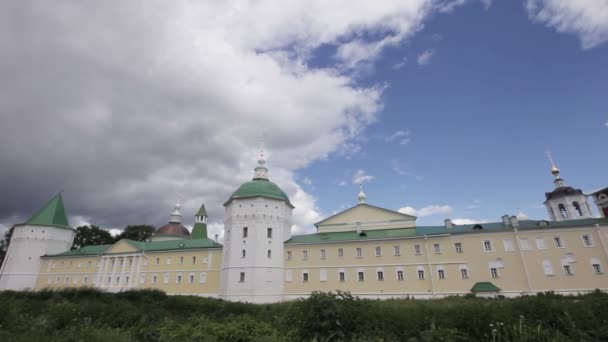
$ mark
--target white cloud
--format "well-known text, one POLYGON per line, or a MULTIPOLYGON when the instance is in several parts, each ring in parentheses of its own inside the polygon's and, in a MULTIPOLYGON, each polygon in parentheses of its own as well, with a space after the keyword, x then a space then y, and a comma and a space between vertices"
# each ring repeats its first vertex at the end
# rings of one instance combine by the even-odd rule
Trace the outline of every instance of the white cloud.
POLYGON ((439 4, 438 6, 439 12, 444 13, 450 13, 454 11, 456 7, 461 6, 465 4, 466 0, 450 0, 452 1, 447 1, 439 4))
POLYGON ((344 180, 342 181, 341 181, 336 185, 341 186, 345 186, 349 183, 348 182, 344 180))
POLYGON ((420 209, 416 209, 412 207, 407 206, 399 209, 398 211, 405 214, 421 217, 436 215, 449 215, 453 212, 453 208, 448 205, 430 205, 420 209))
POLYGON ((474 201, 473 199, 473 204, 471 204, 465 207, 467 209, 475 209, 479 208, 480 204, 483 201, 476 199, 474 201))
POLYGON ((423 66, 428 65, 431 61, 432 58, 434 54, 434 50, 430 49, 428 50, 426 50, 418 56, 417 61, 418 65, 423 66))
POLYGON ((457 219, 452 219, 452 222, 457 225, 480 224, 488 222, 487 220, 481 220, 466 218, 455 218, 457 219))
POLYGON ((590 49, 608 41, 608 0, 526 0, 525 6, 529 17, 532 21, 543 23, 559 32, 577 34, 581 42, 583 49, 590 49))
POLYGON ((374 179, 374 176, 370 175, 367 175, 365 171, 361 169, 359 169, 353 176, 352 180, 353 184, 361 184, 365 182, 369 182, 374 179))
POLYGON ((489 9, 491 6, 493 2, 493 0, 481 0, 481 1, 485 7, 485 9, 489 9))
POLYGON ((396 140, 401 145, 405 145, 409 143, 410 141, 410 132, 406 130, 397 130, 396 132, 389 136, 384 139, 388 142, 391 142, 396 140))
POLYGON ((408 60, 407 57, 403 57, 401 60, 393 65, 392 68, 396 70, 400 69, 406 65, 408 60))
POLYGON ((309 186, 312 185, 313 182, 312 181, 310 178, 307 177, 302 180, 302 181, 304 184, 309 186))
POLYGON ((604 127, 608 127, 608 121, 606 121, 604 125, 606 126, 604 127))

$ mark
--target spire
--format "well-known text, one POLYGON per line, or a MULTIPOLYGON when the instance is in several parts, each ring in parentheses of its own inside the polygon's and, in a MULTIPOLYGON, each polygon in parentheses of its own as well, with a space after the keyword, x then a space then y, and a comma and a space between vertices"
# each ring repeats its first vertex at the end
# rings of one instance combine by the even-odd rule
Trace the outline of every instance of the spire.
POLYGON ((26 223, 33 225, 54 226, 58 226, 69 227, 69 225, 62 198, 62 192, 60 192, 52 198, 49 202, 31 217, 26 223))
POLYGON ((362 183, 358 185, 360 185, 360 191, 358 195, 358 202, 361 203, 366 203, 366 196, 364 192, 363 191, 362 183))
POLYGON ((258 162, 258 166, 255 169, 254 180, 259 179, 268 180, 268 169, 265 164, 266 164, 266 162, 264 152, 264 140, 262 140, 258 162))
POLYGON ((203 203, 195 216, 195 224, 192 231, 191 236, 192 239, 204 239, 208 238, 207 233, 207 212, 204 205, 203 203))
POLYGON ((549 159, 551 163, 551 172, 554 177, 555 177, 554 182, 556 188, 563 187, 565 186, 565 181, 561 178, 559 169, 556 165, 553 159, 552 155, 550 151, 546 151, 549 159))
POLYGON ((178 203, 176 203, 174 207, 174 211, 171 213, 170 220, 169 222, 172 223, 181 223, 181 221, 182 215, 180 211, 181 207, 182 206, 178 203))

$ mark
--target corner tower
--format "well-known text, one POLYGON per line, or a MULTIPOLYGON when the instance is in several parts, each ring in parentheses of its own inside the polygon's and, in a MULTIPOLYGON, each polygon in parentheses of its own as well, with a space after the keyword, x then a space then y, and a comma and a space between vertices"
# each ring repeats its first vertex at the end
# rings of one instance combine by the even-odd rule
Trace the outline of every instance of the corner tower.
POLYGON ((266 303, 277 302, 283 300, 284 278, 284 242, 291 238, 292 213, 293 207, 287 195, 274 183, 269 180, 265 158, 261 152, 253 179, 241 185, 224 204, 225 210, 223 260, 221 283, 221 297, 227 300, 260 303, 266 303))
POLYGON ((40 257, 47 254, 55 254, 65 252, 71 248, 75 235, 75 231, 69 225, 66 214, 61 193, 55 196, 26 222, 14 226, 14 230, 0 274, 0 290, 25 290, 34 288, 40 268, 40 257))
POLYGON ((555 179, 554 180, 555 189, 553 191, 545 193, 546 199, 544 203, 547 209, 550 219, 554 221, 561 221, 592 218, 593 216, 587 200, 587 196, 583 194, 582 190, 567 186, 565 182, 560 175, 560 171, 555 164, 550 154, 549 157, 552 167, 551 172, 555 179))

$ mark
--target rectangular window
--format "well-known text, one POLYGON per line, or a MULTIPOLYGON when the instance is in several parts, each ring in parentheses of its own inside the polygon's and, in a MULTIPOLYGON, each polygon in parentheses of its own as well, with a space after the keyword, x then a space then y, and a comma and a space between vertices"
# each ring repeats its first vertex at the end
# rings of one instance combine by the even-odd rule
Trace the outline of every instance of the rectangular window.
POLYGON ((325 249, 321 249, 320 252, 320 259, 326 259, 326 251, 325 249))
POLYGON ((554 244, 556 248, 564 248, 564 245, 561 238, 562 237, 556 236, 553 237, 554 244))
POLYGON ((491 252, 493 251, 492 244, 491 240, 484 240, 483 243, 484 251, 487 252, 491 252))
POLYGON ((546 249, 546 245, 544 237, 537 237, 535 240, 537 249, 546 249))
POLYGON ((185 257, 180 257, 180 265, 183 264, 184 258, 185 257))
POLYGON ((303 250, 302 253, 302 259, 304 260, 308 260, 308 252, 307 250, 303 250))
POLYGON ((384 280, 384 276, 383 271, 377 271, 377 279, 378 281, 382 281, 384 280))
POLYGON ((358 281, 363 281, 365 280, 365 276, 363 271, 358 271, 358 281))
POLYGON ((287 261, 292 260, 292 253, 291 251, 287 251, 287 260, 289 260, 287 261))
POLYGON ((381 247, 375 247, 375 257, 376 255, 378 257, 382 255, 381 251, 381 247))
POLYGON ((245 283, 245 272, 240 272, 239 282, 243 283, 244 281, 245 283))
POLYGON ((192 264, 196 264, 196 256, 192 256, 192 264))
POLYGON ((201 272, 199 276, 199 283, 206 283, 206 272, 201 272))
POLYGON ((587 234, 585 234, 581 236, 583 243, 585 247, 589 247, 593 246, 593 242, 591 236, 587 234))
POLYGON ((490 268, 491 276, 493 278, 498 278, 499 276, 498 269, 493 267, 494 268, 490 268))
POLYGON ((272 228, 267 228, 267 238, 272 238, 272 228))
POLYGON ((176 284, 181 284, 182 280, 182 276, 180 273, 178 276, 177 274, 176 280, 176 284))
POLYGON ((421 245, 417 244, 414 246, 415 254, 416 255, 421 255, 421 251, 420 246, 421 245))
POLYGON ((169 282, 169 273, 165 273, 163 278, 163 282, 164 284, 168 284, 169 282))
POLYGON ((160 263, 160 258, 156 258, 155 262, 156 260, 156 265, 159 265, 160 263))
POLYGON ((544 274, 547 275, 554 275, 553 267, 551 261, 549 260, 544 260, 543 262, 543 266, 544 274))
POLYGON ((189 276, 189 283, 192 284, 194 283, 195 277, 193 273, 190 273, 189 276))
POLYGON ((155 273, 152 278, 152 283, 155 284, 157 283, 157 276, 155 273))
POLYGON ((572 275, 573 273, 571 265, 567 264, 563 265, 564 274, 567 275, 572 275))
POLYGON ((356 248, 356 257, 362 257, 362 249, 360 248, 356 248))
POLYGON ((243 238, 247 238, 248 236, 248 227, 243 227, 242 232, 242 236, 243 238))
POLYGON ((240 254, 242 254, 242 258, 246 258, 246 250, 244 249, 242 249, 242 253, 240 254))
POLYGON ((440 244, 439 243, 435 243, 433 246, 434 253, 436 254, 440 254, 441 252, 440 248, 440 244))
POLYGON ((602 273, 601 266, 599 263, 596 263, 592 264, 592 266, 594 273, 598 274, 602 273))
POLYGON ((468 269, 464 268, 461 268, 460 270, 461 278, 464 279, 468 279, 469 277, 468 273, 468 269))
POLYGON ((507 251, 514 251, 514 244, 512 239, 504 239, 503 242, 504 250, 507 251))
POLYGON ((146 280, 146 274, 140 274, 140 284, 145 284, 146 280))
POLYGON ((529 240, 526 238, 520 238, 519 240, 521 249, 524 250, 531 250, 531 246, 529 240))
POLYGON ((404 271, 402 270, 397 270, 396 275, 397 273, 397 280, 404 280, 404 271))
POLYGON ((423 280, 425 279, 424 270, 420 269, 418 270, 417 271, 417 275, 419 280, 423 280))
POLYGON ((268 250, 267 251, 267 258, 269 258, 270 259, 272 255, 272 251, 270 249, 268 250))
POLYGON ((309 280, 309 274, 307 272, 303 272, 302 275, 302 281, 304 282, 308 282, 309 280))
POLYGON ((458 242, 456 244, 455 242, 455 247, 456 253, 461 253, 463 252, 462 247, 462 243, 458 242))
POLYGON ((339 274, 339 280, 340 282, 344 282, 345 280, 345 273, 344 271, 340 271, 339 274))
POLYGON ((171 257, 167 257, 166 260, 166 264, 169 265, 171 264, 171 257))
POLYGON ((320 281, 322 282, 326 282, 327 280, 327 270, 325 269, 321 269, 320 272, 320 281))
POLYGON ((83 283, 86 284, 88 283, 88 276, 84 276, 83 279, 83 283))
POLYGON ((289 282, 293 281, 293 275, 292 270, 286 270, 285 273, 285 281, 289 282))
POLYGON ((436 272, 438 272, 438 278, 441 279, 445 279, 445 271, 442 269, 440 269, 436 272))
POLYGON ((340 248, 338 250, 338 258, 342 258, 343 256, 343 250, 344 249, 340 248))
POLYGON ((400 254, 400 246, 394 246, 394 254, 395 256, 399 256, 400 254))

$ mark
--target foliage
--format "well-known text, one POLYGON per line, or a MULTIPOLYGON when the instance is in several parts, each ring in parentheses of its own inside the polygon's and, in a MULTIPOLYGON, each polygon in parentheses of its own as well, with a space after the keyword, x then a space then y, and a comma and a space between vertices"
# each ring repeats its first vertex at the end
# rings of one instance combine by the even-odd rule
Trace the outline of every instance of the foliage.
POLYGON ((123 239, 128 239, 138 241, 145 241, 150 239, 152 235, 155 231, 155 227, 148 225, 128 225, 123 231, 123 232, 116 237, 116 241, 123 239))
POLYGON ((2 240, 0 240, 0 267, 1 267, 4 260, 5 259, 9 244, 14 231, 14 226, 7 231, 6 231, 2 240))
POLYGON ((86 246, 94 245, 111 244, 115 242, 115 238, 111 235, 109 231, 102 229, 97 226, 93 225, 86 225, 84 226, 80 226, 76 228, 76 233, 73 244, 72 249, 77 249, 86 246))
POLYGON ((187 296, 168 296, 157 290, 125 291, 114 295, 89 288, 58 291, 20 292, 6 291, 0 293, 0 341, 271 341, 394 341, 417 342, 460 341, 526 342, 537 341, 608 341, 608 294, 599 292, 577 296, 559 296, 551 293, 510 299, 489 299, 470 297, 455 297, 433 300, 412 300, 408 299, 378 300, 359 299, 345 292, 329 293, 314 292, 308 299, 269 305, 258 305, 187 296))

